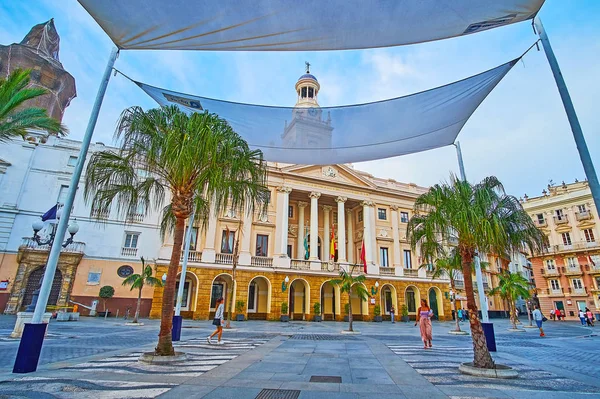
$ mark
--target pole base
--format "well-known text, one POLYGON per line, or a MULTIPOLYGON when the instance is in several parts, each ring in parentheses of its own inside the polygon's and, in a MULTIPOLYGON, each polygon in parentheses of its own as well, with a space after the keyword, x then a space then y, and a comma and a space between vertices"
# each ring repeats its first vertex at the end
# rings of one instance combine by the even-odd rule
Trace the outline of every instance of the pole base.
POLYGON ((13 373, 25 373, 36 372, 43 342, 47 327, 47 323, 36 324, 26 323, 23 332, 14 365, 13 373))
POLYGON ((486 339, 487 347, 490 352, 496 352, 496 345, 494 332, 493 323, 486 323, 482 322, 481 325, 486 339))
POLYGON ((172 325, 172 341, 180 341, 182 324, 182 316, 173 316, 172 325))

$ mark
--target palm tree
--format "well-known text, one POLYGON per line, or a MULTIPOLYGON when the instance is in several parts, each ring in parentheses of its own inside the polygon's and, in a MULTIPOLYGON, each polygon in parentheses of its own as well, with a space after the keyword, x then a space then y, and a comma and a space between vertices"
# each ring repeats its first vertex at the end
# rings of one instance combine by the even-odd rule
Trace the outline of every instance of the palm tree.
POLYGON ((468 309, 471 316, 470 323, 474 352, 474 366, 481 368, 494 368, 494 362, 488 350, 480 321, 477 316, 477 308, 474 297, 472 275, 473 261, 478 252, 503 254, 518 250, 527 249, 533 253, 541 250, 545 241, 545 235, 538 230, 517 199, 513 196, 507 195, 500 181, 494 177, 485 178, 481 183, 473 185, 452 175, 449 183, 435 185, 417 199, 414 206, 415 216, 409 221, 407 232, 412 248, 420 247, 422 259, 434 259, 444 255, 444 249, 450 242, 454 242, 461 259, 468 309))
POLYGON ((341 292, 348 292, 349 314, 349 331, 352 332, 353 330, 352 303, 352 293, 354 292, 362 302, 368 299, 368 292, 363 284, 366 279, 362 274, 355 277, 352 274, 354 269, 354 265, 350 271, 340 270, 339 278, 331 281, 332 284, 339 285, 341 292))
POLYGON ((211 207, 215 215, 229 206, 236 210, 243 207, 246 212, 254 212, 255 207, 265 208, 269 192, 266 186, 266 164, 260 151, 250 149, 248 145, 230 126, 226 121, 208 112, 187 114, 175 106, 151 109, 146 112, 139 107, 129 108, 122 113, 115 135, 120 147, 117 151, 110 150, 94 153, 90 158, 86 173, 84 194, 87 200, 92 202, 92 213, 102 214, 108 212, 114 203, 118 212, 124 217, 141 209, 146 214, 153 210, 162 212, 161 232, 172 231, 174 242, 163 293, 160 332, 155 354, 161 356, 174 356, 171 332, 176 282, 186 221, 194 208, 197 215, 205 224, 211 207), (163 207, 167 194, 170 202, 163 207))
POLYGON ((48 93, 48 91, 42 88, 37 88, 27 87, 30 82, 30 74, 31 70, 15 69, 12 73, 5 78, 0 78, 0 142, 5 142, 12 138, 20 136, 24 138, 29 129, 38 129, 45 130, 52 133, 63 135, 68 132, 67 128, 54 118, 49 117, 46 110, 42 108, 32 107, 26 107, 26 102, 48 93))
POLYGON ((162 286, 162 282, 160 279, 153 277, 153 271, 151 265, 145 265, 145 260, 141 256, 142 270, 141 274, 133 274, 129 276, 123 281, 122 285, 126 286, 131 285, 130 291, 137 288, 139 290, 137 303, 135 315, 132 323, 138 323, 139 313, 140 313, 142 290, 145 285, 152 286, 162 286))
POLYGON ((503 270, 498 276, 498 286, 491 290, 489 294, 494 295, 498 294, 502 299, 507 301, 508 305, 510 318, 513 328, 516 329, 515 302, 520 297, 528 299, 530 295, 530 282, 520 274, 516 273, 511 273, 507 270, 503 270))
MULTIPOLYGON (((453 294, 457 292, 456 285, 456 281, 462 270, 462 265, 459 253, 453 248, 448 255, 436 259, 433 266, 433 272, 431 276, 432 279, 436 279, 442 277, 448 277, 453 294)), ((456 327, 455 332, 461 332, 458 315, 456 309, 456 301, 452 299, 452 309, 455 315, 456 327)), ((429 268, 430 266, 426 264, 421 266, 421 268, 429 268)))

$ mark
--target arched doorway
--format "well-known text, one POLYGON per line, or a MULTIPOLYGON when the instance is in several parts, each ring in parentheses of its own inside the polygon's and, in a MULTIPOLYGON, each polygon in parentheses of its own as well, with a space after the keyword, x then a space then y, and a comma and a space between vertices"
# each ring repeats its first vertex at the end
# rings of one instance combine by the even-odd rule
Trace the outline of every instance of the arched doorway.
MULTIPOLYGON (((317 253, 317 257, 320 261, 322 258, 322 245, 321 238, 319 237, 317 237, 318 243, 317 253)), ((308 251, 306 255, 304 255, 310 257, 310 233, 307 238, 308 247, 308 251)), ((308 258, 305 259, 308 260, 308 258)))
MULTIPOLYGON (((353 288, 350 298, 352 302, 352 308, 353 320, 361 321, 366 316, 368 316, 368 300, 360 299, 353 288)), ((365 285, 361 283, 364 289, 368 291, 365 285)))
POLYGON ((398 309, 396 289, 393 285, 389 284, 384 284, 381 289, 380 293, 381 293, 380 299, 382 315, 385 316, 390 316, 390 311, 393 305, 396 312, 396 317, 399 311, 398 309))
POLYGON ((329 281, 327 281, 322 284, 321 289, 321 309, 323 320, 330 321, 335 321, 336 317, 340 317, 340 293, 339 286, 333 284, 329 281))
POLYGON ((211 292, 209 306, 209 318, 212 319, 216 311, 216 302, 220 297, 224 298, 224 317, 228 319, 228 313, 231 306, 231 299, 232 295, 235 296, 235 288, 232 279, 231 275, 224 273, 215 277, 212 283, 211 288, 211 292))
POLYGON ((291 320, 305 320, 305 314, 310 313, 310 288, 308 283, 302 279, 296 279, 290 284, 289 295, 289 311, 291 320))
MULTIPOLYGON (((34 291, 40 288, 45 271, 45 265, 31 272, 27 281, 25 292, 21 304, 21 309, 23 310, 32 302, 34 291)), ((57 268, 55 274, 47 304, 47 306, 55 306, 58 300, 62 284, 62 272, 57 268)))
POLYGON ((441 292, 438 287, 431 287, 428 294, 429 300, 429 305, 434 314, 435 319, 439 319, 439 317, 444 315, 443 305, 442 301, 441 292))
POLYGON ((414 286, 408 286, 405 291, 405 303, 408 309, 409 316, 414 316, 416 319, 416 312, 420 304, 420 296, 418 288, 414 286))
POLYGON ((248 288, 247 306, 248 318, 250 320, 267 320, 267 317, 270 312, 271 294, 271 285, 269 280, 265 277, 261 276, 256 276, 250 282, 248 288))
MULTIPOLYGON (((187 271, 184 285, 182 298, 181 311, 181 317, 188 319, 193 319, 193 314, 196 310, 197 302, 197 298, 198 280, 197 276, 193 273, 187 271)), ((176 306, 177 296, 179 286, 181 273, 177 274, 177 279, 175 293, 175 299, 174 306, 176 306)))

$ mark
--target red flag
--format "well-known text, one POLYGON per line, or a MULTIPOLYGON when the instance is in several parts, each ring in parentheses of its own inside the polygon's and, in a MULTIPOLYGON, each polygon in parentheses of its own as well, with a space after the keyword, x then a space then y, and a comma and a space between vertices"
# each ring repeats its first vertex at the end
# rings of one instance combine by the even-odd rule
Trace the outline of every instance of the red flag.
POLYGON ((364 273, 367 273, 367 269, 366 254, 364 241, 363 239, 362 244, 360 258, 364 266, 364 273))

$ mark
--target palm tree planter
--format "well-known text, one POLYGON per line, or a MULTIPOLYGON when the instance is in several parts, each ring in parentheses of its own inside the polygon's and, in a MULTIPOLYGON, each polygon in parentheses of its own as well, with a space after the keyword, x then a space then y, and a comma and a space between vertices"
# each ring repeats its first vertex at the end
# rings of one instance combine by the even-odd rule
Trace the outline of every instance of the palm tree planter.
POLYGON ((208 112, 187 114, 175 106, 151 109, 146 111, 139 107, 132 107, 122 113, 116 133, 119 149, 95 152, 90 158, 85 177, 85 197, 92 205, 92 214, 103 215, 115 205, 121 218, 138 211, 141 205, 146 215, 152 211, 162 213, 161 233, 172 232, 173 246, 162 298, 162 309, 158 343, 153 353, 144 357, 150 359, 162 356, 176 357, 172 342, 172 322, 174 310, 175 291, 186 221, 193 211, 205 222, 211 211, 215 216, 228 208, 253 213, 256 207, 265 209, 269 193, 266 183, 266 165, 260 151, 250 149, 247 143, 236 133, 226 121, 208 112), (171 202, 164 206, 166 197, 171 202))
POLYGON ((355 293, 361 301, 366 301, 368 298, 368 292, 363 284, 366 279, 364 275, 359 275, 355 277, 352 275, 355 266, 353 266, 349 273, 342 269, 339 274, 339 279, 332 280, 331 283, 340 286, 340 291, 348 293, 348 297, 347 310, 349 326, 347 332, 354 332, 353 328, 352 307, 352 293, 355 293))
POLYGON ((515 302, 520 297, 528 299, 530 295, 529 287, 530 285, 529 281, 519 274, 504 270, 498 276, 499 281, 497 287, 490 291, 490 295, 498 294, 501 298, 507 302, 511 325, 508 331, 515 332, 525 332, 525 330, 517 328, 517 322, 515 312, 515 302))
POLYGON ((142 290, 145 285, 150 286, 162 286, 162 282, 159 278, 153 277, 153 270, 151 266, 145 264, 145 260, 142 256, 140 259, 142 264, 141 274, 133 274, 129 276, 123 281, 122 285, 127 286, 127 285, 131 286, 130 290, 138 289, 138 296, 135 314, 132 323, 125 323, 128 325, 143 325, 143 323, 139 323, 139 316, 141 305, 142 290))
POLYGON ((287 302, 282 302, 281 307, 281 312, 280 321, 283 322, 289 322, 290 318, 289 317, 288 310, 288 306, 287 302))
POLYGON ((408 308, 406 304, 403 304, 401 307, 401 320, 406 323, 410 321, 409 317, 408 308))
POLYGON ((241 300, 238 300, 236 303, 236 321, 244 321, 245 317, 243 313, 245 302, 241 300))
POLYGON ((457 242, 456 248, 461 258, 467 303, 474 353, 472 365, 463 368, 498 370, 488 350, 486 340, 478 314, 474 296, 472 275, 473 271, 473 261, 478 251, 482 253, 509 254, 519 250, 526 249, 533 253, 539 252, 543 247, 545 240, 544 234, 536 228, 532 220, 515 197, 506 194, 502 185, 496 177, 489 177, 474 186, 451 175, 450 183, 439 184, 432 187, 415 201, 414 210, 415 214, 408 224, 407 235, 413 249, 419 245, 422 259, 434 259, 443 257, 450 242, 457 242))
POLYGON ((376 322, 382 322, 381 310, 380 305, 376 305, 374 308, 374 317, 373 321, 376 322))
POLYGON ((314 315, 313 320, 315 322, 320 322, 322 321, 321 308, 321 304, 318 302, 316 302, 313 306, 314 315))
POLYGON ((31 70, 15 69, 12 73, 5 78, 0 78, 0 143, 5 142, 13 138, 20 137, 25 138, 29 129, 37 129, 60 135, 64 135, 69 131, 60 122, 48 116, 46 109, 31 107, 27 107, 27 102, 40 96, 48 94, 47 90, 37 87, 29 87, 31 70))

